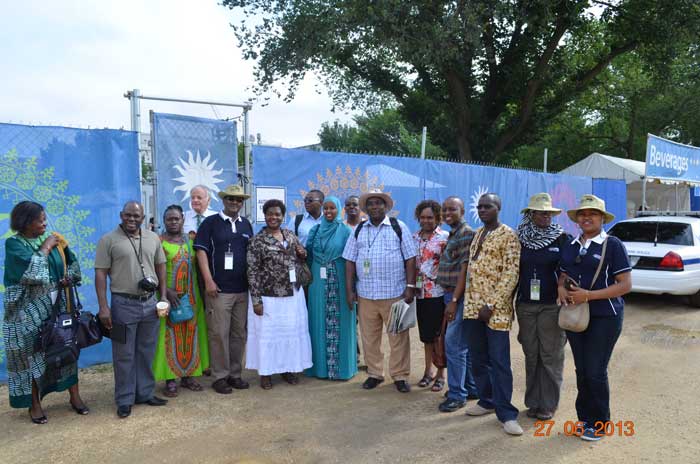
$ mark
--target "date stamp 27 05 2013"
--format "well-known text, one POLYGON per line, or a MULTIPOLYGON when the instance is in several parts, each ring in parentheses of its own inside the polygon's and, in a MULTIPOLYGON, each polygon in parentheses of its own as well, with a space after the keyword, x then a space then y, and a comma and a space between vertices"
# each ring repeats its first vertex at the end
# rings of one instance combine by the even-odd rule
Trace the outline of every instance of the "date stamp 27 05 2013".
MULTIPOLYGON (((579 437, 583 434, 586 427, 586 423, 579 421, 565 421, 561 431, 557 430, 553 431, 556 425, 556 421, 552 420, 546 420, 542 421, 534 421, 535 430, 533 436, 538 437, 548 437, 555 433, 555 435, 575 436, 579 437)), ((634 421, 619 421, 615 422, 609 421, 597 421, 593 426, 595 436, 600 437, 617 435, 620 436, 631 436, 635 435, 635 426, 634 421)))

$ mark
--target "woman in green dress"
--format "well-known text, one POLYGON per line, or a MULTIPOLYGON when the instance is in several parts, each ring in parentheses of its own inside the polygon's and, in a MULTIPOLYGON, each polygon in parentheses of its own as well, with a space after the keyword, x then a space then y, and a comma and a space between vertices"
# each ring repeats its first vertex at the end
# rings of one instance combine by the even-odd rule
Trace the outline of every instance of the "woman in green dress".
POLYGON ((176 379, 181 378, 180 386, 193 391, 201 391, 202 387, 193 377, 201 376, 203 371, 209 366, 208 343, 204 309, 198 286, 192 242, 183 233, 184 215, 181 206, 171 204, 164 212, 165 233, 161 237, 162 246, 167 258, 167 298, 173 308, 178 306, 181 298, 187 294, 194 311, 194 317, 188 321, 173 323, 169 317, 161 318, 158 344, 153 364, 153 368, 156 381, 165 380, 164 394, 169 397, 175 397, 178 393, 176 379))
POLYGON ((313 277, 308 293, 309 329, 312 344, 313 366, 305 371, 305 375, 334 380, 346 380, 352 378, 357 372, 356 314, 352 307, 348 307, 345 296, 345 261, 342 256, 345 245, 351 233, 351 228, 342 222, 341 204, 338 198, 332 196, 326 198, 323 204, 323 219, 321 224, 314 226, 309 233, 306 248, 313 277))
POLYGON ((57 301, 61 312, 67 311, 66 298, 58 298, 59 294, 72 284, 80 282, 81 276, 78 261, 63 237, 55 233, 47 233, 47 219, 43 206, 32 201, 22 201, 15 206, 10 215, 11 229, 17 233, 5 241, 4 298, 4 313, 3 336, 7 359, 7 368, 10 403, 13 408, 28 408, 31 421, 36 424, 44 424, 48 421, 40 400, 49 393, 69 389, 71 408, 80 415, 87 415, 89 411, 79 395, 77 362, 57 369, 46 365, 44 354, 37 346, 41 324, 49 318, 52 312, 53 300, 57 301))

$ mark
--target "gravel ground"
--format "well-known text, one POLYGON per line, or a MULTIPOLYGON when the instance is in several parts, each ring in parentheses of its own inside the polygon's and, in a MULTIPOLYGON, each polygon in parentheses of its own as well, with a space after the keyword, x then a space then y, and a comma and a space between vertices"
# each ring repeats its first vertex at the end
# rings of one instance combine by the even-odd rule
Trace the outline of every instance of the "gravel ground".
MULTIPOLYGON (((163 408, 136 406, 128 420, 117 420, 112 402, 112 375, 110 366, 99 366, 81 371, 82 396, 92 409, 90 416, 80 417, 70 411, 65 394, 52 394, 44 401, 50 424, 41 427, 30 423, 26 411, 9 409, 6 386, 0 386, 0 462, 65 463, 194 463, 363 462, 566 463, 700 463, 700 407, 695 399, 700 365, 700 310, 689 308, 682 298, 633 295, 628 298, 623 332, 610 364, 613 421, 634 421, 635 436, 613 436, 592 444, 564 435, 564 422, 576 419, 574 405, 576 389, 573 363, 568 345, 562 401, 549 437, 536 437, 533 421, 525 416, 523 354, 512 330, 511 337, 512 364, 514 375, 514 403, 522 411, 519 419, 526 433, 520 437, 507 437, 493 415, 470 419, 461 411, 446 415, 437 411, 442 395, 414 387, 410 395, 398 394, 390 381, 369 392, 360 389, 364 373, 345 383, 303 378, 298 386, 285 385, 276 377, 272 391, 261 391, 255 374, 247 371, 244 376, 251 381, 252 389, 222 397, 208 388, 198 393, 185 391, 163 408)), ((413 332, 412 381, 414 385, 422 373, 422 350, 413 332)))

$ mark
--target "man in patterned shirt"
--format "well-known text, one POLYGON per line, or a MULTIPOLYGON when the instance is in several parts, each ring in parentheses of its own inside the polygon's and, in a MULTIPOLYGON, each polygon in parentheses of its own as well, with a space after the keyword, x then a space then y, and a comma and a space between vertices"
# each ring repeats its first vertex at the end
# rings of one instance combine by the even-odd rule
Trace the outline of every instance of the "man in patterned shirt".
MULTIPOLYGON (((347 241, 343 254, 346 264, 346 288, 348 304, 352 307, 359 297, 359 322, 365 361, 368 367, 368 377, 362 388, 373 389, 384 380, 384 359, 381 350, 382 333, 389 320, 391 305, 402 297, 408 304, 412 302, 415 295, 416 269, 415 265, 416 247, 408 227, 402 222, 386 215, 394 207, 391 197, 376 188, 360 197, 359 205, 369 216, 369 220, 358 225, 356 230, 347 241), (357 296, 353 290, 353 279, 357 276, 357 296)), ((411 390, 408 381, 410 370, 410 347, 409 330, 396 334, 388 334, 390 347, 389 372, 399 393, 407 393, 411 390)))
POLYGON ((501 200, 497 194, 488 193, 480 197, 477 207, 478 215, 484 226, 478 229, 470 247, 469 270, 469 281, 465 296, 464 321, 468 346, 472 361, 472 367, 477 387, 479 402, 466 410, 467 415, 478 416, 495 412, 506 433, 520 436, 524 431, 517 422, 518 410, 511 404, 513 381, 510 360, 510 349, 509 332, 514 316, 513 299, 519 275, 520 244, 517 236, 511 228, 499 222, 498 216, 501 209, 501 200))

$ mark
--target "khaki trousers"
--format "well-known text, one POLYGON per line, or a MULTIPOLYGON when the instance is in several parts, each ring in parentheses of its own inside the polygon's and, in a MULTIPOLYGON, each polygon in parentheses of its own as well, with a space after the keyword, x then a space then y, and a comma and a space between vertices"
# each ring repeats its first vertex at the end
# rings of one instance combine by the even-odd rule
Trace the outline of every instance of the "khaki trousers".
POLYGON ((206 297, 206 315, 210 360, 210 367, 212 371, 212 376, 217 380, 229 377, 241 378, 243 359, 247 337, 247 324, 248 292, 242 293, 219 293, 216 298, 206 297))
MULTIPOLYGON (((368 376, 380 379, 384 379, 384 356, 381 349, 382 337, 389 320, 391 306, 398 298, 379 300, 372 300, 359 298, 358 312, 360 329, 365 362, 368 368, 368 376)), ((390 348, 389 365, 389 373, 394 381, 408 380, 410 372, 410 346, 409 329, 397 335, 388 335, 390 348)))

